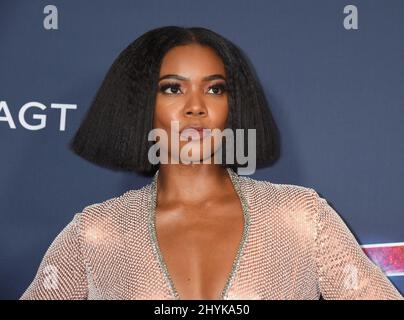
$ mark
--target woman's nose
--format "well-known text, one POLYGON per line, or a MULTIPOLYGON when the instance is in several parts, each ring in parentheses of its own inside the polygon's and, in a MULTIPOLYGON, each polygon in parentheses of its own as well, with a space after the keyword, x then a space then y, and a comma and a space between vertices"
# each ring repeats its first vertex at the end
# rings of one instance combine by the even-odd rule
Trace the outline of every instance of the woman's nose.
POLYGON ((206 107, 204 102, 201 98, 197 97, 192 97, 187 103, 187 104, 184 109, 184 112, 186 116, 197 116, 202 117, 200 116, 205 116, 207 113, 206 107))

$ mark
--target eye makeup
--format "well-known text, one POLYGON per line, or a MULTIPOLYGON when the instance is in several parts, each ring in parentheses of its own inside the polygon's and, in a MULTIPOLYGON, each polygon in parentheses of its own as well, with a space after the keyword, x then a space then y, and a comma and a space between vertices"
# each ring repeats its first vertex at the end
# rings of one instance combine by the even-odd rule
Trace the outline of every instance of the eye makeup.
MULTIPOLYGON (((159 86, 159 92, 168 95, 178 94, 177 91, 182 89, 181 88, 181 84, 177 82, 166 82, 160 85, 159 86), (172 89, 177 92, 171 93, 167 93, 166 90, 168 89, 172 89)), ((216 89, 216 88, 220 90, 220 93, 214 93, 214 95, 222 95, 226 92, 228 91, 227 85, 223 82, 219 83, 217 83, 212 85, 208 87, 208 91, 212 89, 216 89)))

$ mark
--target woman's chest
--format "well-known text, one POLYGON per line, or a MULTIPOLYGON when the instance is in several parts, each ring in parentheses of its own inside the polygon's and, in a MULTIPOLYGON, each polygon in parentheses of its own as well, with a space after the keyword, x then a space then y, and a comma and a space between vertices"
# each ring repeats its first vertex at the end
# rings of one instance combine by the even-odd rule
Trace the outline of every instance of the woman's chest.
POLYGON ((164 211, 158 211, 154 223, 147 222, 128 228, 126 232, 110 232, 108 238, 109 246, 87 248, 86 254, 89 270, 89 282, 93 297, 101 297, 105 299, 261 299, 284 299, 317 298, 317 281, 312 253, 314 249, 313 244, 308 238, 299 236, 303 232, 301 223, 299 228, 292 228, 285 223, 280 224, 275 215, 269 218, 260 215, 251 208, 251 220, 245 225, 242 210, 236 206, 231 210, 225 207, 216 206, 216 213, 212 210, 208 213, 197 208, 193 212, 197 218, 185 219, 179 214, 164 215, 164 211))
POLYGON ((156 221, 155 225, 156 237, 156 243, 158 247, 170 281, 180 299, 219 299, 231 275, 240 248, 245 225, 242 209, 238 201, 229 201, 208 206, 192 207, 183 207, 179 210, 172 208, 165 210, 156 209, 156 221))

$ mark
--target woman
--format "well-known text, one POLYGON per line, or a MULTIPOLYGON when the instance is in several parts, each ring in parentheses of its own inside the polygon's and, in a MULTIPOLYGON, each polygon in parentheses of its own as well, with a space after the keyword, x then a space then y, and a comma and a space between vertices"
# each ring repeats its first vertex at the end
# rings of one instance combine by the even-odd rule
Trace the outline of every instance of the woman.
POLYGON ((368 259, 340 217, 314 189, 293 185, 277 184, 241 176, 235 172, 243 165, 237 160, 232 163, 215 163, 213 158, 222 148, 224 159, 229 153, 236 154, 238 150, 224 149, 214 134, 202 135, 202 129, 256 129, 256 164, 263 167, 276 159, 278 147, 275 125, 258 81, 241 50, 220 35, 204 28, 186 28, 170 26, 151 30, 134 41, 117 58, 108 72, 83 122, 71 143, 71 149, 81 157, 98 165, 116 170, 125 170, 153 176, 151 183, 139 189, 127 191, 120 196, 86 207, 78 213, 53 242, 45 255, 35 278, 20 299, 320 299, 399 299, 403 298, 378 267, 368 259), (151 146, 160 146, 160 154, 167 151, 171 160, 154 164, 150 160, 151 146), (168 140, 148 140, 151 129, 160 129, 167 133, 168 140), (195 147, 184 158, 170 157, 189 143, 195 147), (172 143, 173 133, 186 137, 177 145, 172 143), (207 154, 202 152, 207 145, 213 147, 213 151, 207 154), (179 123, 177 131, 172 131, 173 123, 179 123), (211 159, 211 163, 195 161, 211 159))

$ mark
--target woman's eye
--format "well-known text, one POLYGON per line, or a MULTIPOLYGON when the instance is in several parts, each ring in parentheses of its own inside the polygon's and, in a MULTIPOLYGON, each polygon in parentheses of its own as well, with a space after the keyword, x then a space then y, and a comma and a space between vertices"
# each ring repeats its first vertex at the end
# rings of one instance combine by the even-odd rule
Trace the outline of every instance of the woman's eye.
POLYGON ((223 85, 215 85, 208 88, 210 89, 207 91, 211 91, 212 89, 212 93, 216 95, 220 95, 223 94, 226 90, 225 86, 223 85))
POLYGON ((159 90, 165 94, 178 94, 178 93, 180 90, 180 85, 176 84, 165 84, 167 85, 162 85, 159 90), (169 91, 170 89, 171 91, 171 92, 169 91))

